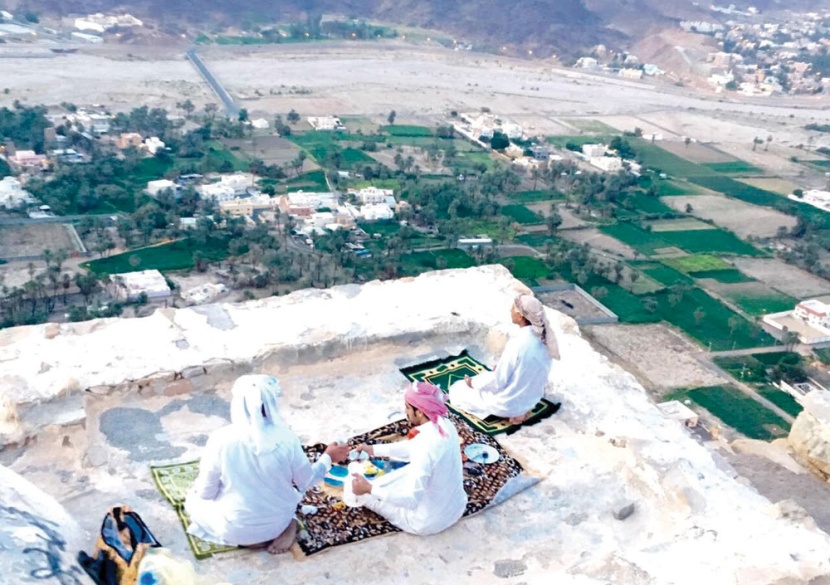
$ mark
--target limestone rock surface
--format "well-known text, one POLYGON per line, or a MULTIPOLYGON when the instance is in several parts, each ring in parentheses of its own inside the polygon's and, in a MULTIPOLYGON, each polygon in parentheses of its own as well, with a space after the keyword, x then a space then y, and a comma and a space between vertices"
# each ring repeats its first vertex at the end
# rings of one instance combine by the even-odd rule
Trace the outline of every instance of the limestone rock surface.
MULTIPOLYGON (((367 431, 402 415, 403 378, 398 369, 464 350, 492 366, 515 326, 510 323, 509 308, 514 293, 524 287, 501 266, 427 273, 416 278, 307 291, 252 302, 160 311, 149 318, 29 327, 0 332, 0 399, 9 433, 38 440, 5 448, 11 468, 59 499, 85 530, 93 531, 108 506, 124 502, 140 512, 160 541, 180 557, 190 554, 174 512, 153 487, 148 464, 197 459, 209 433, 227 422, 229 389, 235 376, 252 371, 279 375, 283 389, 281 413, 303 442, 325 442, 367 431)), ((396 534, 326 551, 304 561, 249 551, 223 555, 198 564, 197 569, 215 580, 247 585, 302 583, 478 584, 491 583, 776 585, 802 583, 815 585, 830 578, 830 538, 790 504, 776 505, 734 478, 736 474, 678 424, 663 417, 636 379, 593 349, 570 318, 551 310, 548 315, 560 341, 562 360, 554 364, 546 393, 564 405, 555 416, 498 441, 542 481, 503 503, 430 538, 396 534), (620 522, 613 515, 633 502, 633 513, 620 522)))
POLYGON ((92 549, 92 544, 77 523, 57 501, 8 468, 0 465, 0 583, 53 583, 63 585, 93 585, 91 581, 77 564, 75 558, 78 551, 92 549))
POLYGON ((788 444, 797 460, 803 465, 818 475, 826 481, 830 481, 830 392, 814 391, 806 396, 803 403, 804 408, 792 426, 788 439, 788 444))

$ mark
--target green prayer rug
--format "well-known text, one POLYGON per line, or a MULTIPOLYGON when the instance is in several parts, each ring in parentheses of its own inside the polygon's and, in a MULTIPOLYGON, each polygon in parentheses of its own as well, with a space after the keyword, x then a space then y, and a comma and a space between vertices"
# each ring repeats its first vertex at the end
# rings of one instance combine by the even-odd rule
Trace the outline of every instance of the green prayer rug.
POLYGON ((173 507, 180 521, 194 556, 199 560, 203 560, 215 554, 234 550, 238 547, 211 543, 198 538, 188 533, 187 529, 190 523, 190 519, 184 507, 184 503, 187 493, 196 480, 199 470, 199 460, 190 462, 150 467, 152 476, 157 489, 173 507))
MULTIPOLYGON (((401 369, 401 373, 410 381, 424 381, 439 387, 443 392, 448 393, 449 388, 452 384, 468 375, 474 376, 490 369, 471 357, 466 350, 458 355, 440 359, 401 369)), ((452 404, 448 404, 451 410, 461 416, 475 428, 489 435, 495 435, 503 433, 511 434, 519 430, 523 426, 531 426, 551 416, 559 410, 560 404, 542 398, 540 402, 534 407, 529 417, 522 423, 518 425, 510 423, 508 419, 495 416, 489 416, 485 419, 481 419, 460 409, 454 408, 452 404)))

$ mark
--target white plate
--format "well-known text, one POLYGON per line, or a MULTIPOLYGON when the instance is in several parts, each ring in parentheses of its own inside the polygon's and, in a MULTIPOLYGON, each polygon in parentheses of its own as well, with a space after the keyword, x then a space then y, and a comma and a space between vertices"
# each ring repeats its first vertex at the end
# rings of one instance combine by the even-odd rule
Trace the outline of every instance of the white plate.
POLYGON ((464 452, 468 459, 477 463, 486 464, 498 462, 497 461, 501 458, 497 450, 491 446, 479 443, 469 445, 465 448, 464 452))

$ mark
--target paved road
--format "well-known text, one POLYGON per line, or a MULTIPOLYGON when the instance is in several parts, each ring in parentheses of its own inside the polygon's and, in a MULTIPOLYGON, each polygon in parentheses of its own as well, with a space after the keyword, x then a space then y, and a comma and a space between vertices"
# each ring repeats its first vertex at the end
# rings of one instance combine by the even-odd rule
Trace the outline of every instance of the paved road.
POLYGON ((239 113, 239 107, 235 104, 234 100, 209 70, 205 64, 196 52, 195 48, 191 48, 186 54, 188 58, 208 83, 212 89, 225 105, 226 111, 229 117, 237 118, 239 113))

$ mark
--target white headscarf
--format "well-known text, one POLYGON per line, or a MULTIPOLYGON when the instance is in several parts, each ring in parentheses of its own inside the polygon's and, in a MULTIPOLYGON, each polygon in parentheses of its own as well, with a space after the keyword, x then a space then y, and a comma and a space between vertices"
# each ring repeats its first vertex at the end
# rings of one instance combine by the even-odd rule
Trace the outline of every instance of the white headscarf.
POLYGON ((281 388, 277 378, 270 375, 244 375, 237 379, 232 388, 231 415, 231 421, 241 435, 247 437, 254 447, 258 454, 270 452, 279 444, 282 434, 288 429, 279 414, 278 400, 281 395, 281 388))
POLYGON ((535 334, 545 346, 551 358, 558 360, 560 357, 558 343, 549 323, 544 309, 544 305, 536 298, 527 294, 520 294, 515 298, 514 302, 517 309, 520 313, 530 324, 535 334))

